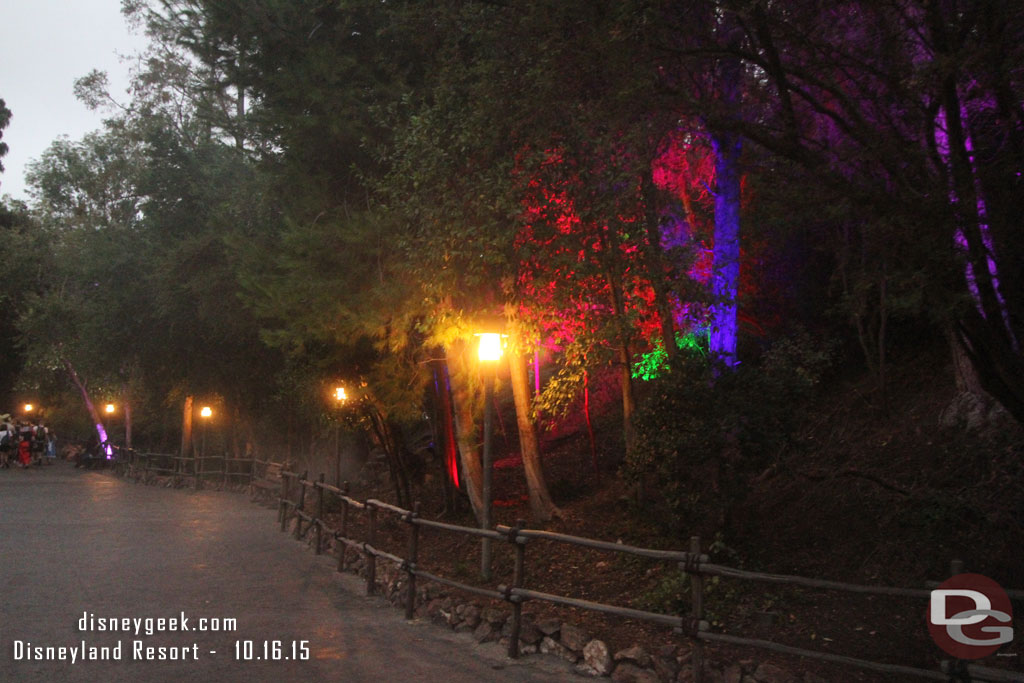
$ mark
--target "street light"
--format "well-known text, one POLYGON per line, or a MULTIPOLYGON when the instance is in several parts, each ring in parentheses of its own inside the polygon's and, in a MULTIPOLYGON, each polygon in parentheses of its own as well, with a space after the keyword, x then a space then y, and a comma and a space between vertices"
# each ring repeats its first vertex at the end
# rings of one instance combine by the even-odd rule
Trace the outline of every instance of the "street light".
POLYGON ((109 415, 111 415, 115 413, 116 409, 115 405, 112 403, 108 403, 105 407, 105 412, 109 415))
MULTIPOLYGON (((490 529, 492 525, 492 487, 493 459, 492 446, 494 387, 497 368, 496 363, 502 357, 501 335, 497 333, 480 333, 478 356, 481 362, 484 385, 484 425, 482 463, 483 469, 482 496, 483 508, 481 518, 481 528, 490 529)), ((485 537, 482 541, 481 566, 481 575, 486 580, 490 580, 492 564, 491 539, 485 537)))
POLYGON ((205 458, 205 448, 206 432, 207 430, 206 426, 209 420, 212 416, 212 409, 208 406, 203 406, 200 411, 200 416, 203 420, 202 425, 201 449, 200 453, 201 457, 205 458))
POLYGON ((27 415, 27 413, 31 413, 35 409, 34 405, 30 403, 26 403, 25 405, 24 403, 24 411, 27 415))

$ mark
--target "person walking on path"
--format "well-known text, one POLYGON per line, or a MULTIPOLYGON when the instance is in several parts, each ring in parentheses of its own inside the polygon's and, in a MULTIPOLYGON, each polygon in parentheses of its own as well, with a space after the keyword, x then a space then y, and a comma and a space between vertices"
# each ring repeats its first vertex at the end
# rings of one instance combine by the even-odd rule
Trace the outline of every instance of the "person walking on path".
POLYGON ((30 432, 24 432, 20 434, 20 438, 18 444, 18 455, 19 463, 22 468, 27 468, 31 462, 31 451, 30 432))

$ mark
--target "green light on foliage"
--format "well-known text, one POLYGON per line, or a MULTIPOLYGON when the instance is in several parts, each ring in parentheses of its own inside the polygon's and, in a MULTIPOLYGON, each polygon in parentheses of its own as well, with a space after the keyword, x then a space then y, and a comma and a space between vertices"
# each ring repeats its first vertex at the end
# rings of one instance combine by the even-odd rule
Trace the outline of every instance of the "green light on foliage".
MULTIPOLYGON (((660 339, 655 342, 654 348, 644 354, 633 364, 632 378, 647 381, 658 378, 668 370, 668 355, 660 339)), ((678 349, 705 357, 708 340, 707 330, 699 329, 684 334, 679 332, 676 333, 676 344, 678 349)))

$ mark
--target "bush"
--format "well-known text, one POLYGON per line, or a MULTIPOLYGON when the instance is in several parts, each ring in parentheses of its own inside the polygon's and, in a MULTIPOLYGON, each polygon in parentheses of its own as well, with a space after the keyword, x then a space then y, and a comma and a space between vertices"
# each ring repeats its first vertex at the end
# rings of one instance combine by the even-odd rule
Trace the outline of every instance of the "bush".
POLYGON ((688 357, 664 377, 655 380, 635 416, 636 443, 623 468, 627 479, 641 484, 647 499, 644 504, 656 507, 656 519, 664 520, 671 529, 695 530, 700 520, 709 520, 717 527, 727 524, 730 508, 739 500, 748 480, 773 462, 790 439, 803 408, 830 362, 831 350, 814 344, 807 334, 781 340, 765 352, 756 366, 741 366, 735 370, 715 369, 701 357, 688 357))

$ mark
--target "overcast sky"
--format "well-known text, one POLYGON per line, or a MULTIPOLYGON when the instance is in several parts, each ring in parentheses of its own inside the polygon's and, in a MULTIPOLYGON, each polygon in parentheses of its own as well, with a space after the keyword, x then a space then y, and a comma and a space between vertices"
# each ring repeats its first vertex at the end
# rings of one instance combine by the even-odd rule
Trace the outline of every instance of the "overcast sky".
POLYGON ((0 0, 0 95, 13 116, 1 139, 10 147, 8 154, 0 160, 6 171, 0 175, 0 193, 28 200, 23 175, 27 162, 37 158, 59 136, 66 135, 74 140, 101 127, 102 113, 91 112, 73 96, 74 81, 94 68, 107 71, 114 97, 123 97, 127 83, 128 63, 119 60, 118 54, 129 56, 143 49, 146 42, 143 36, 131 33, 120 13, 120 0, 0 0))

